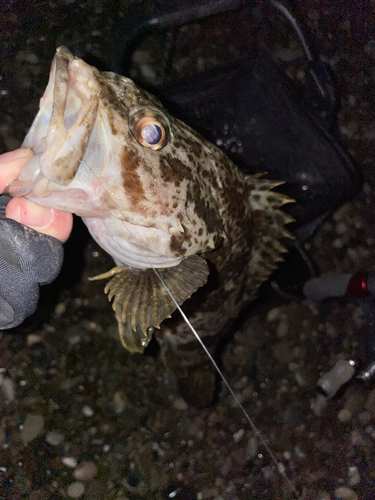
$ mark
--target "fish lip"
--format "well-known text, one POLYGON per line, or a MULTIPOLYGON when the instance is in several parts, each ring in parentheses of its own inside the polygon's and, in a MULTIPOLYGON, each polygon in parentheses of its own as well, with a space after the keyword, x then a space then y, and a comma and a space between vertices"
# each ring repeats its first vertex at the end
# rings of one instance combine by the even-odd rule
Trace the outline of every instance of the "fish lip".
POLYGON ((74 56, 68 50, 65 46, 61 46, 56 50, 55 61, 55 66, 52 71, 54 71, 53 105, 52 109, 51 120, 57 110, 64 117, 66 110, 66 101, 68 92, 69 80, 69 62, 73 60, 74 56))
MULTIPOLYGON (((56 112, 60 113, 60 116, 64 117, 66 109, 66 104, 69 82, 69 63, 75 59, 73 55, 65 46, 61 46, 56 49, 56 53, 52 65, 49 83, 45 92, 41 99, 39 114, 44 107, 46 107, 50 122, 52 117, 56 118, 56 112), (49 106, 46 102, 48 98, 48 86, 52 84, 52 107, 49 111, 49 106)), ((36 185, 42 178, 47 176, 43 172, 43 160, 46 149, 46 142, 48 134, 49 125, 45 134, 38 142, 28 140, 29 134, 34 135, 34 128, 37 118, 33 123, 21 147, 31 147, 36 153, 23 167, 17 179, 13 180, 3 191, 14 197, 22 196, 26 196, 31 193, 36 185)), ((36 123, 36 127, 42 127, 42 123, 36 123)))
POLYGON ((6 188, 3 192, 15 197, 21 197, 26 196, 32 192, 35 186, 41 179, 45 177, 39 169, 29 183, 28 182, 17 179, 11 182, 6 188))
POLYGON ((40 154, 33 156, 26 164, 21 171, 19 177, 8 184, 4 190, 4 192, 14 197, 18 197, 25 196, 31 193, 37 183, 45 176, 41 170, 40 163, 40 154), (27 174, 32 171, 32 174, 28 179, 27 174))
POLYGON ((32 148, 38 156, 39 162, 31 165, 37 172, 33 171, 29 162, 22 170, 19 177, 20 182, 16 183, 12 186, 11 191, 27 195, 35 184, 35 179, 41 171, 48 180, 64 187, 69 186, 74 179, 85 156, 87 147, 94 125, 99 103, 99 89, 93 68, 80 59, 75 57, 64 45, 57 49, 51 68, 49 82, 41 100, 39 112, 32 125, 24 141, 23 146, 32 148), (30 185, 30 190, 24 185, 27 181, 30 185))

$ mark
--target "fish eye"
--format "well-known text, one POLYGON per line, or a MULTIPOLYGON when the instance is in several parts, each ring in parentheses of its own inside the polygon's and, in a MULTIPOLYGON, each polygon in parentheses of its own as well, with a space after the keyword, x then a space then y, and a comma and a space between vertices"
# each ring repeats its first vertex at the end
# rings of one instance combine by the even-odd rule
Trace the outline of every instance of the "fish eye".
POLYGON ((164 131, 158 124, 154 123, 152 124, 147 124, 143 127, 141 131, 141 135, 145 142, 148 144, 153 146, 159 144, 163 137, 164 131))
POLYGON ((132 116, 130 122, 130 127, 133 135, 138 142, 144 146, 154 150, 158 150, 164 147, 167 142, 167 127, 158 118, 158 117, 146 115, 140 116, 137 113, 137 116, 132 116))

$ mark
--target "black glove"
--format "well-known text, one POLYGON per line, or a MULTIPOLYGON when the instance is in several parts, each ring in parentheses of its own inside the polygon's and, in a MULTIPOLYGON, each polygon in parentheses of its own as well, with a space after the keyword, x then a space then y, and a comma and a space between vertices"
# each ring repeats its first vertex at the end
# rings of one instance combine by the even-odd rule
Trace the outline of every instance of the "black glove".
POLYGON ((35 311, 39 296, 39 285, 47 284, 53 281, 59 273, 63 262, 63 245, 57 239, 38 232, 10 219, 3 218, 6 204, 10 199, 1 195, 0 200, 0 329, 7 329, 17 326, 35 311))

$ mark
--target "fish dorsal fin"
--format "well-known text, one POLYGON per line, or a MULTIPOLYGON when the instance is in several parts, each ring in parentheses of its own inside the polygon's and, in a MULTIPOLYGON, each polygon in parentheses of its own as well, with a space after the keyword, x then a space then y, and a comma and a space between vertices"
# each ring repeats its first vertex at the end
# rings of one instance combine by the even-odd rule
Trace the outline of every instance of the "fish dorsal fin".
POLYGON ((247 299, 251 300, 255 298, 259 287, 269 276, 273 270, 277 267, 277 263, 283 260, 282 255, 287 251, 280 241, 283 238, 293 238, 292 234, 283 226, 294 221, 292 217, 280 210, 283 205, 295 201, 285 195, 273 190, 276 187, 284 183, 281 181, 273 181, 262 177, 263 174, 249 175, 244 178, 249 189, 249 200, 252 216, 252 222, 254 242, 248 267, 248 274, 247 299))

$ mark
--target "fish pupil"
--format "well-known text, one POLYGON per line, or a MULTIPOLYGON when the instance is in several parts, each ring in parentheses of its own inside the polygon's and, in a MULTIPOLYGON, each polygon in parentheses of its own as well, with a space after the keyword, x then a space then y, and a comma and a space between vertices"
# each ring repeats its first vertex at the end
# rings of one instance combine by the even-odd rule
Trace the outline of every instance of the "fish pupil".
POLYGON ((163 133, 161 127, 156 124, 148 124, 142 129, 141 133, 142 137, 146 143, 150 145, 154 145, 158 144, 161 140, 163 136, 163 133))

